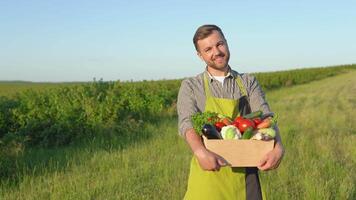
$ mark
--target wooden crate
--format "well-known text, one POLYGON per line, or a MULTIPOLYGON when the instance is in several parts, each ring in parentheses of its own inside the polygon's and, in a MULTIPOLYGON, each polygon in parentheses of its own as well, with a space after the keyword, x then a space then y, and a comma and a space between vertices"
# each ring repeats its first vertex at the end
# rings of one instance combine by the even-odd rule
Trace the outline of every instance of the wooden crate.
POLYGON ((211 151, 219 155, 225 159, 233 167, 256 167, 260 161, 267 153, 273 149, 274 145, 274 140, 267 141, 249 140, 228 140, 208 139, 203 137, 206 148, 211 151))

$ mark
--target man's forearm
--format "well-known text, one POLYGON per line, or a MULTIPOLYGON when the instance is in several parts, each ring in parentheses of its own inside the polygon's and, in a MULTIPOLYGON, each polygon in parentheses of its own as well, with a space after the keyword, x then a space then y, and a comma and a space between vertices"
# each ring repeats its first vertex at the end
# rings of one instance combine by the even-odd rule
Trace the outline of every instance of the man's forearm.
POLYGON ((193 153, 196 154, 197 152, 205 149, 205 147, 202 141, 200 136, 197 134, 193 128, 189 129, 188 129, 185 134, 185 138, 193 153))
POLYGON ((201 137, 197 134, 196 133, 194 129, 189 129, 185 134, 187 143, 188 143, 194 155, 197 159, 200 165, 200 166, 203 170, 212 171, 218 171, 222 166, 226 166, 228 164, 227 163, 223 158, 218 155, 207 150, 204 145, 201 137))

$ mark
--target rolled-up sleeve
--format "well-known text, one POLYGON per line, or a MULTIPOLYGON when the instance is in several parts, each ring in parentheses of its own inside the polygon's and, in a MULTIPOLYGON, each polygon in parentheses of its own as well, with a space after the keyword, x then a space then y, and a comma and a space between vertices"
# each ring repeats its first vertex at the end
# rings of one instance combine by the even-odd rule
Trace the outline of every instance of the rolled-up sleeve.
POLYGON ((193 128, 193 125, 191 120, 191 116, 198 111, 196 99, 195 99, 193 90, 189 81, 189 79, 185 79, 187 80, 183 80, 178 94, 177 104, 178 122, 178 126, 179 132, 182 137, 185 137, 185 134, 188 129, 193 128))
POLYGON ((268 104, 265 98, 265 94, 262 89, 256 78, 257 77, 251 76, 253 75, 248 75, 248 95, 249 97, 251 110, 252 112, 260 110, 265 114, 270 114, 272 113, 268 104))

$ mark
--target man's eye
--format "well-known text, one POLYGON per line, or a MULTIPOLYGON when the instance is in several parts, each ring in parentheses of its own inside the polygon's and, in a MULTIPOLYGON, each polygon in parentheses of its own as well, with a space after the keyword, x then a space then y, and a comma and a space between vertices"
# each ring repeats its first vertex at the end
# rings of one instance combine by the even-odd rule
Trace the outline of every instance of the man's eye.
POLYGON ((205 52, 207 53, 211 51, 210 47, 209 49, 206 49, 205 52))

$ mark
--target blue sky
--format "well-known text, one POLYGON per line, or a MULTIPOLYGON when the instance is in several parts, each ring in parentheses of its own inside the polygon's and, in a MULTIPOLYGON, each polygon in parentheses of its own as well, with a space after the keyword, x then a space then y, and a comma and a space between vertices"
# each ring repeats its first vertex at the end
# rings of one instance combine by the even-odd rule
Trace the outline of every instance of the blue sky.
POLYGON ((1 0, 0 8, 0 80, 53 81, 91 81, 94 77, 109 80, 148 80, 181 78, 195 75, 203 70, 205 65, 196 55, 192 41, 193 35, 197 27, 203 24, 216 24, 222 28, 228 41, 231 53, 230 65, 237 71, 244 72, 273 71, 304 67, 312 67, 356 63, 356 3, 349 1, 225 1, 190 1, 186 0, 176 1, 139 1, 135 0, 125 1, 75 1, 57 0, 29 1, 1 0))

